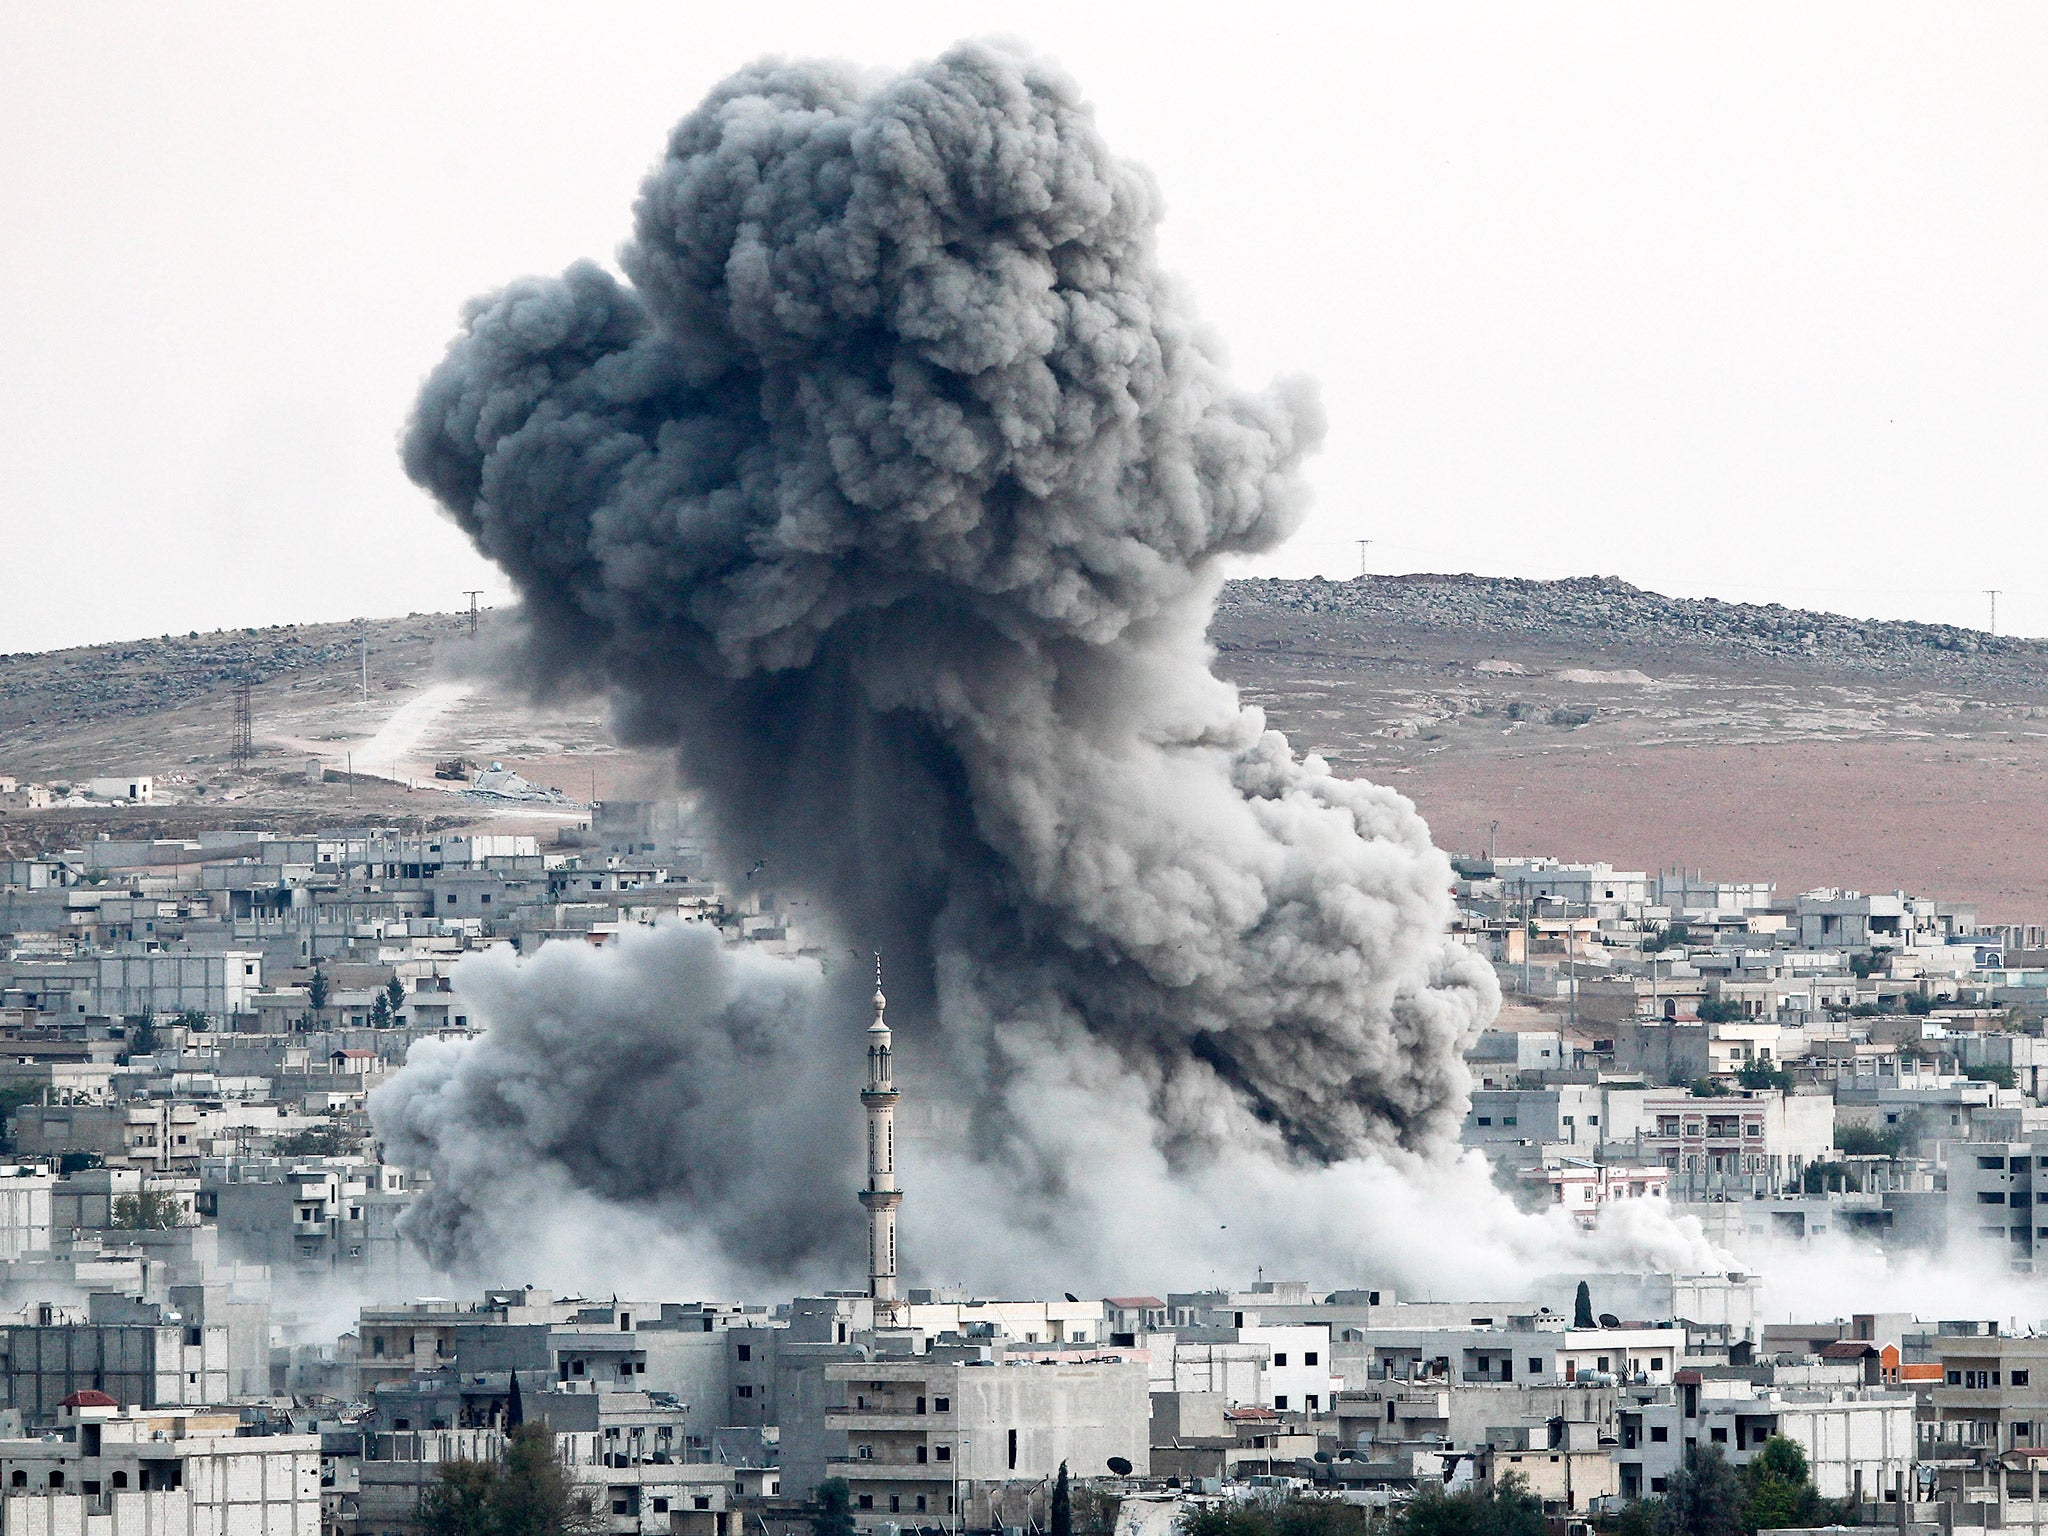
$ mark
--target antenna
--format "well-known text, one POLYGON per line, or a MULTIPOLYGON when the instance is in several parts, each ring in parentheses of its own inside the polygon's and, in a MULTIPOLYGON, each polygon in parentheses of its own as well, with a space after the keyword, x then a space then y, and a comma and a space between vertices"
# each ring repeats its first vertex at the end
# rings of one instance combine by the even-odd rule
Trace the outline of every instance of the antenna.
POLYGON ((1367 575, 1367 549, 1372 541, 1371 539, 1360 539, 1356 541, 1359 547, 1360 577, 1367 575))
POLYGON ((253 755, 252 708, 252 686, 248 677, 244 676, 236 682, 233 700, 231 763, 233 771, 238 774, 246 773, 253 755))
POLYGON ((465 589, 465 594, 469 599, 468 622, 469 637, 473 640, 477 637, 479 619, 478 600, 483 589, 465 589))
POLYGON ((1989 633, 1994 636, 1998 635, 1997 618, 1997 599, 2003 589, 1983 589, 1990 600, 1990 618, 1989 633))

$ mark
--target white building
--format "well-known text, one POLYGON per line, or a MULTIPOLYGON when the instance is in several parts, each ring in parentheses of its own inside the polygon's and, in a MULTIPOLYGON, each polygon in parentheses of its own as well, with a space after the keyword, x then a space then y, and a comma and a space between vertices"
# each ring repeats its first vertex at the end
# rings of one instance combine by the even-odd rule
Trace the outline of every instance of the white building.
POLYGON ((87 782, 87 793, 95 799, 145 804, 153 803, 154 791, 153 777, 149 775, 94 777, 87 782))
POLYGON ((319 1435, 242 1436, 240 1415, 233 1412, 174 1414, 121 1410, 103 1392, 83 1391, 66 1401, 56 1434, 35 1440, 0 1440, 0 1516, 8 1536, 298 1536, 321 1536, 319 1435))

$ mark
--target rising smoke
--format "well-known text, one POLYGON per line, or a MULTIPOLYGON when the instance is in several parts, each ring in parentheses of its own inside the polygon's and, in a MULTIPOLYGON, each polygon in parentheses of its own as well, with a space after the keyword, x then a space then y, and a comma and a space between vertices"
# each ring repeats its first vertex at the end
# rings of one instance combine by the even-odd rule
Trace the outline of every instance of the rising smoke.
MULTIPOLYGON (((1004 46, 968 45, 880 82, 832 64, 764 62, 729 79, 679 125, 643 188, 620 280, 590 263, 480 299, 417 404, 404 463, 521 590, 533 686, 606 690, 625 738, 672 748, 725 857, 829 913, 830 966, 737 957, 694 932, 651 933, 613 953, 467 962, 461 979, 492 1032, 466 1049, 423 1050, 376 1106, 394 1153, 435 1175, 412 1227, 437 1262, 486 1268, 531 1226, 535 1201, 594 1200, 632 1251, 683 1254, 698 1274, 770 1284, 858 1270, 852 1102, 868 950, 886 950, 905 1085, 943 1109, 944 1144, 909 1160, 905 1242, 936 1279, 1106 1281, 1127 1264, 1199 1278, 1228 1251, 1342 1261, 1413 1242, 1437 1195, 1506 1208, 1454 1145, 1469 1086, 1461 1051, 1498 1005, 1491 969, 1446 938, 1452 871, 1407 800, 1299 757, 1210 670, 1205 631, 1226 558, 1275 547, 1305 505, 1296 467, 1323 432, 1314 393, 1299 382, 1239 393, 1153 259, 1158 194, 1142 171, 1111 156, 1067 78, 1004 46)), ((1635 1236, 1673 1263, 1702 1245, 1653 1223, 1635 1236)))

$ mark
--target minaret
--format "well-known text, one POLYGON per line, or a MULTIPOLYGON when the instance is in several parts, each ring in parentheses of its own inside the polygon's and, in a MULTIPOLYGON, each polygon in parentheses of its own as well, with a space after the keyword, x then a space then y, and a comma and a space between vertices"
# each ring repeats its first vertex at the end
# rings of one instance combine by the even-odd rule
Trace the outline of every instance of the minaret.
POLYGON ((868 1081, 860 1096, 866 1111, 868 1184, 859 1197, 869 1216, 869 1294, 873 1300, 876 1326, 892 1326, 900 1320, 902 1305, 897 1293, 896 1209, 903 1198, 896 1182, 894 1155, 894 1109, 899 1097, 893 1086, 891 1033, 884 1016, 886 1000, 881 987, 881 959, 876 955, 877 988, 873 997, 874 1019, 867 1032, 868 1081))

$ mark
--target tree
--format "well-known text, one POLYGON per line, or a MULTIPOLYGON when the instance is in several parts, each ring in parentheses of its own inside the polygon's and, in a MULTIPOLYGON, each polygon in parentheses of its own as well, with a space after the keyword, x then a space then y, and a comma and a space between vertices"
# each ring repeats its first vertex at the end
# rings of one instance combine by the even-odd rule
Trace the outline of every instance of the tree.
POLYGON ((182 1028, 192 1033, 203 1033, 209 1030, 211 1024, 208 1017, 203 1011, 188 1009, 179 1014, 176 1023, 182 1028))
POLYGON ((401 1022, 399 1017, 406 998, 405 988, 401 980, 395 974, 388 982, 385 989, 385 995, 388 1011, 394 1023, 401 1022))
POLYGON ((1743 1524, 1743 1483, 1718 1446, 1689 1450, 1683 1467, 1672 1475, 1659 1515, 1658 1536, 1745 1536, 1749 1528, 1743 1524))
POLYGON ((495 1528, 491 1509, 492 1497, 503 1476, 497 1462, 457 1460, 443 1462, 439 1479, 424 1492, 417 1517, 424 1536, 494 1536, 495 1528))
MULTIPOLYGON (((1296 1494, 1275 1505, 1251 1504, 1213 1505, 1185 1512, 1179 1530, 1182 1536, 1386 1536, 1379 1519, 1367 1509, 1327 1496, 1296 1494)), ((1533 1533, 1516 1532, 1514 1536, 1541 1536, 1541 1521, 1533 1533)))
POLYGON ((277 1143, 276 1152, 283 1156, 344 1156, 357 1151, 360 1138, 338 1125, 321 1125, 307 1128, 277 1143))
POLYGON ((310 1006, 318 1013, 327 1007, 330 994, 330 986, 323 970, 316 966, 309 981, 308 992, 310 1006))
POLYGON ((588 1536, 605 1528, 606 1522, 597 1513, 592 1493, 579 1487, 555 1458, 554 1433, 544 1421, 528 1422, 509 1432, 504 1477, 494 1504, 496 1515, 494 1536, 588 1536))
POLYGON ((176 1199, 167 1193, 145 1189, 136 1194, 117 1196, 112 1203, 110 1216, 112 1228, 123 1230, 170 1230, 186 1225, 184 1212, 176 1199))
POLYGON ((530 1422, 509 1431, 503 1460, 446 1462, 439 1479, 420 1500, 419 1524, 424 1536, 595 1536, 607 1524, 597 1513, 591 1492, 579 1488, 555 1458, 553 1433, 544 1422, 530 1422))
POLYGON ((370 1012, 370 1023, 373 1028, 386 1028, 390 1023, 390 1011, 388 999, 382 990, 374 995, 370 1012))
POLYGON ((1399 1536, 1544 1536, 1546 1526, 1541 1501, 1529 1492, 1525 1481, 1511 1473, 1485 1488, 1475 1487, 1452 1494, 1432 1491, 1417 1496, 1402 1514, 1397 1525, 1399 1536))
POLYGON ((1861 1192, 1861 1182, 1850 1165, 1837 1161, 1814 1161, 1806 1164, 1801 1174, 1801 1187, 1806 1194, 1825 1193, 1831 1188, 1851 1192, 1861 1192))
POLYGON ((1903 1128, 1897 1127, 1881 1131, 1871 1126, 1853 1125, 1837 1125, 1835 1136, 1835 1147, 1842 1153, 1849 1156, 1879 1156, 1896 1159, 1901 1153, 1903 1141, 1903 1128))
POLYGON ((818 1485, 813 1501, 811 1524, 813 1536, 854 1536, 856 1526, 852 1511, 852 1496, 849 1484, 842 1478, 828 1478, 818 1485))
POLYGON ((1971 1080, 1991 1083, 2003 1089, 2010 1089, 2016 1086, 2016 1079, 2012 1068, 2005 1065, 1988 1063, 1967 1068, 1965 1076, 1971 1080))
POLYGON ((1746 1016, 1738 1003, 1716 999, 1708 999, 1700 1002, 1696 1009, 1696 1015, 1700 1021, 1707 1023, 1728 1023, 1740 1021, 1746 1016))
POLYGON ((15 1153, 14 1116, 17 1111, 39 1100, 42 1090, 39 1086, 27 1084, 13 1084, 0 1089, 0 1153, 11 1154, 15 1153))
POLYGON ((1063 1460, 1059 1467, 1050 1505, 1050 1536, 1073 1536, 1072 1504, 1067 1463, 1063 1460))
POLYGON ((1746 1089, 1757 1090, 1774 1088, 1788 1092, 1793 1084, 1791 1073, 1767 1060, 1759 1059, 1744 1064, 1737 1072, 1737 1078, 1740 1085, 1746 1089))
POLYGON ((1743 1489, 1743 1526, 1750 1530, 1810 1527, 1829 1523, 1833 1513, 1810 1481, 1807 1461, 1798 1443, 1774 1434, 1756 1456, 1740 1470, 1743 1489))
POLYGON ((1577 1285, 1574 1301, 1573 1328, 1590 1329, 1597 1325, 1593 1309, 1588 1282, 1582 1280, 1577 1285))
POLYGON ((126 1021, 127 1027, 128 1055, 154 1055, 158 1045, 157 1033, 152 1018, 147 1015, 130 1016, 126 1021))
POLYGON ((1689 1086, 1690 1094, 1695 1097, 1719 1097, 1730 1096, 1731 1091, 1726 1084, 1713 1077, 1700 1077, 1692 1080, 1689 1086))
POLYGON ((101 1155, 95 1152, 83 1150, 73 1150, 60 1153, 58 1166, 60 1175, 68 1175, 76 1172, 104 1167, 104 1161, 101 1155))

